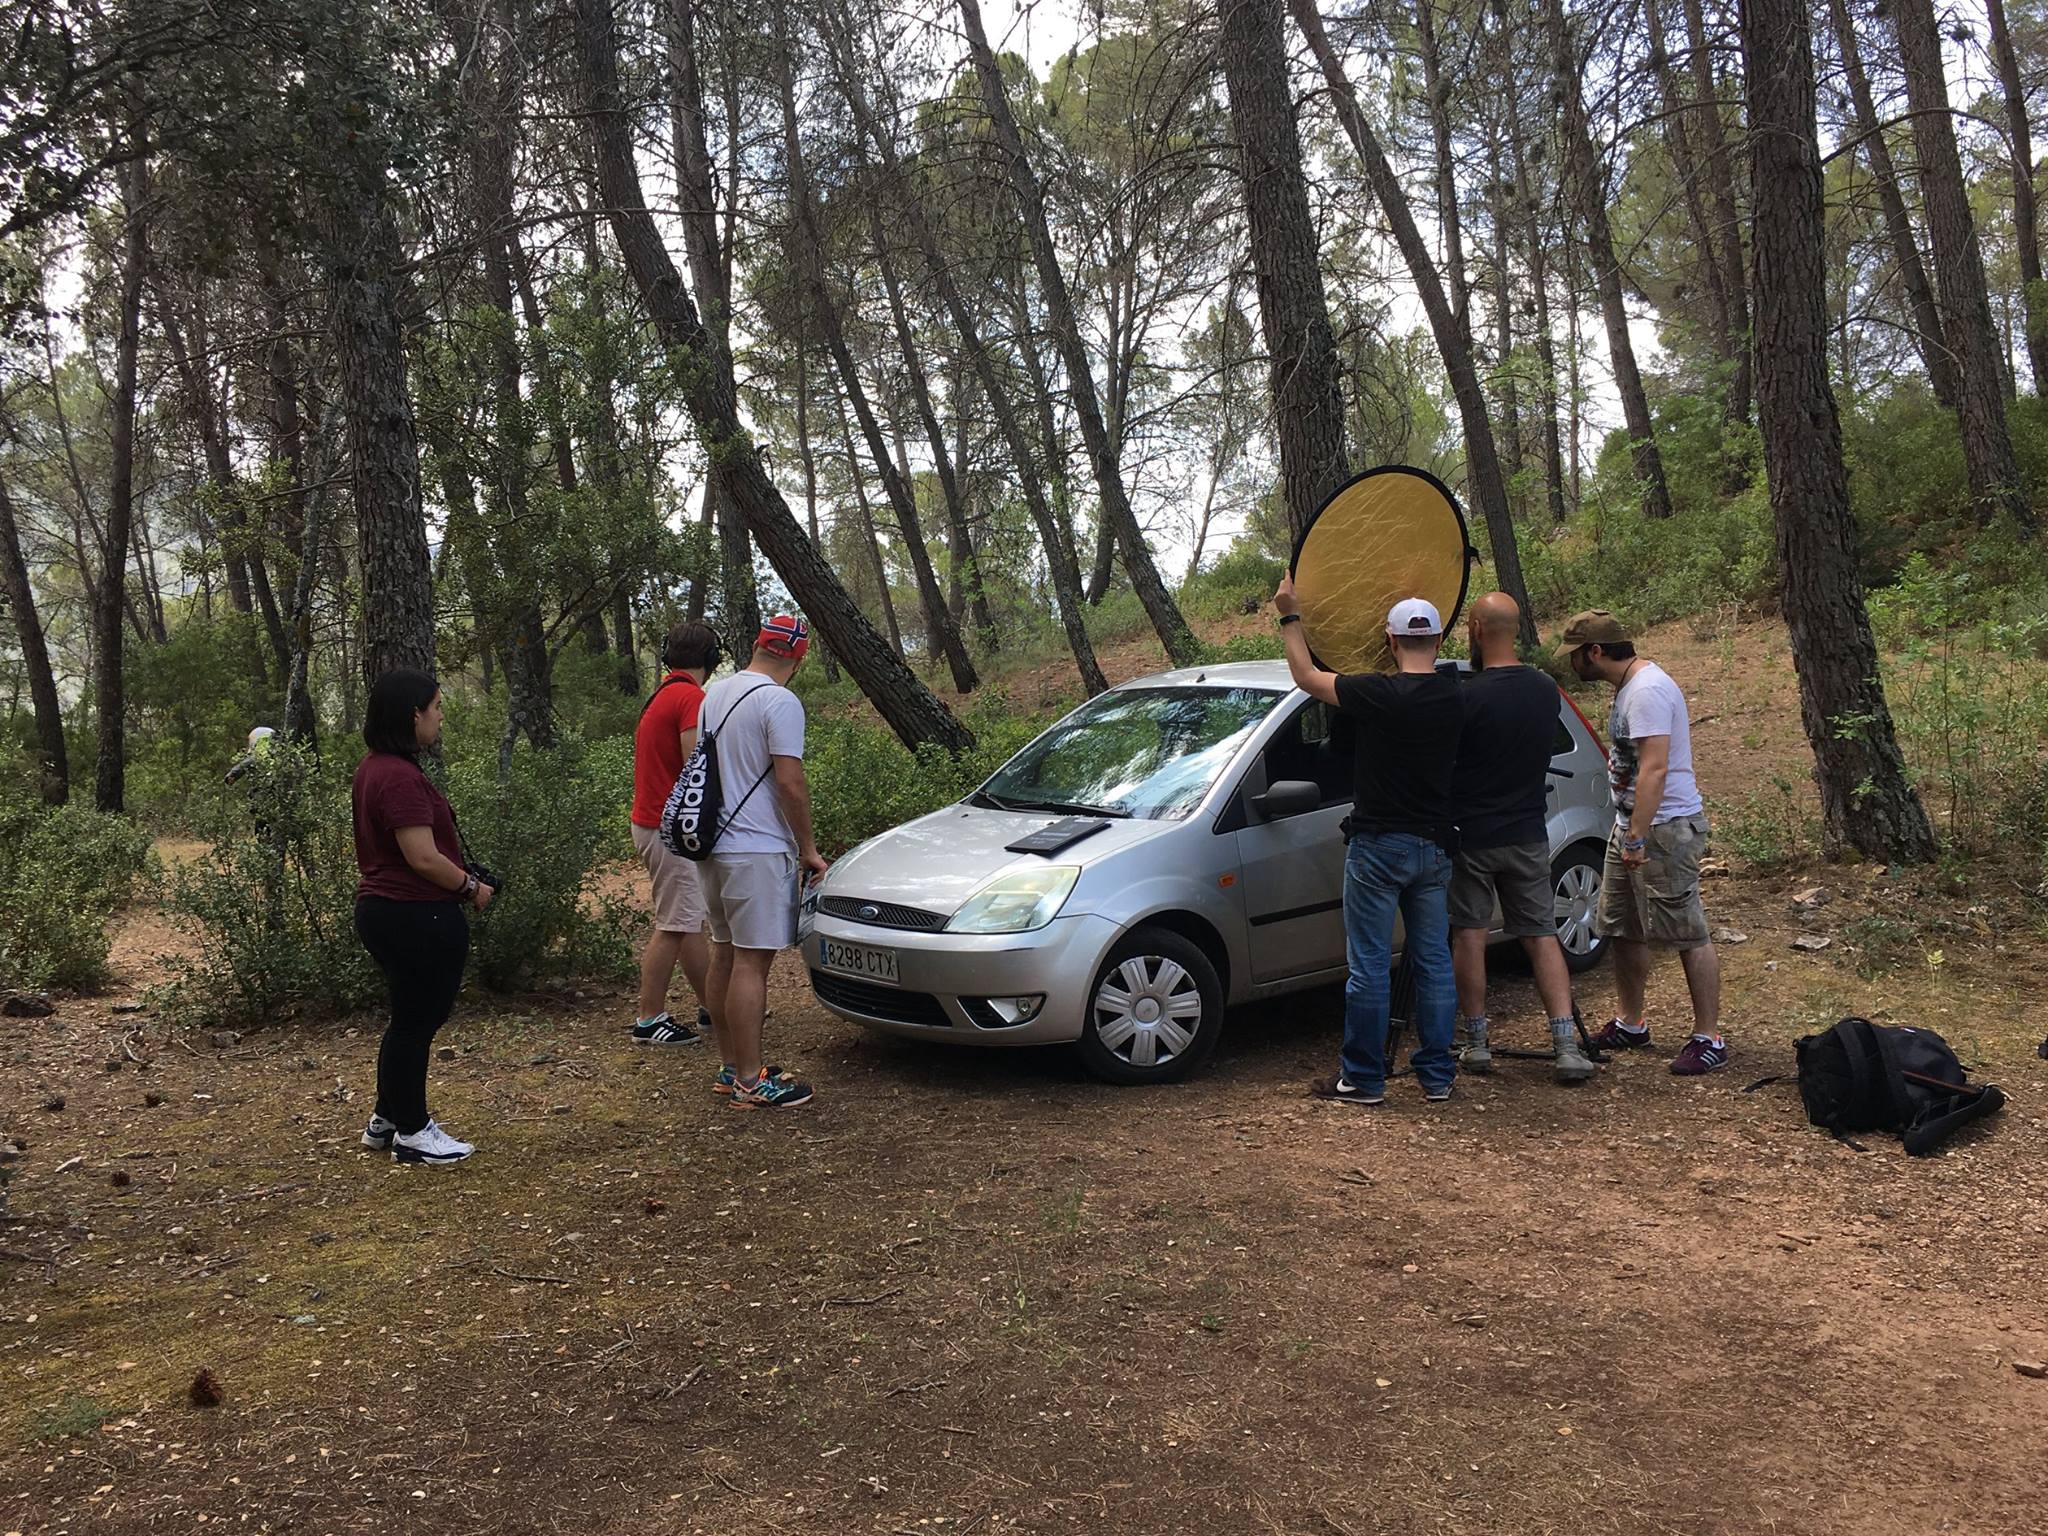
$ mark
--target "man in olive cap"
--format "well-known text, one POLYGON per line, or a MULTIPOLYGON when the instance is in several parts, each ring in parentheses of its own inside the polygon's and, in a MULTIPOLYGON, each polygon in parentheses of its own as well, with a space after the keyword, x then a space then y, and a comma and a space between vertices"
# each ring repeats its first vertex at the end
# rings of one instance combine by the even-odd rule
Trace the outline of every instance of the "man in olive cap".
POLYGON ((1610 611, 1592 610, 1573 616, 1562 633, 1570 664, 1582 681, 1609 683, 1616 691, 1609 719, 1609 772, 1616 817, 1606 854, 1595 928, 1614 943, 1619 1013, 1595 1039, 1607 1051, 1647 1047, 1651 1041, 1643 1009, 1652 950, 1672 950, 1680 956, 1692 1003, 1693 1033, 1670 1064, 1674 1075, 1700 1076, 1725 1066, 1730 1053, 1719 1026, 1720 973, 1700 895, 1700 866, 1710 832, 1693 769, 1688 710, 1683 692, 1664 670, 1637 653, 1626 628, 1610 611))

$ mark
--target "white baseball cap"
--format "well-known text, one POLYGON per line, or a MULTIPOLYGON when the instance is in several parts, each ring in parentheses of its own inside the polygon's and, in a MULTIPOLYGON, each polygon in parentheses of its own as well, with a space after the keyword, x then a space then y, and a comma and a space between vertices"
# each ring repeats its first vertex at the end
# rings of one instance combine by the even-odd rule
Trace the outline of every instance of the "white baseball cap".
POLYGON ((1425 598, 1407 598, 1395 604, 1388 614, 1388 630, 1390 634, 1409 636, 1436 636, 1442 633, 1441 617, 1436 607, 1425 598))

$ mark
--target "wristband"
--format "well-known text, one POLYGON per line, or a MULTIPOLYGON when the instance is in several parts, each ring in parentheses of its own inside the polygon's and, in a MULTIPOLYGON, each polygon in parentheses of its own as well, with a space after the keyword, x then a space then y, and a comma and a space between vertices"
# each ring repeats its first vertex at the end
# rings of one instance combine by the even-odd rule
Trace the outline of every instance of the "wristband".
POLYGON ((1278 622, 1281 627, 1302 622, 1302 615, 1297 612, 1280 616, 1278 622))
POLYGON ((465 871, 464 883, 458 894, 459 899, 464 900, 473 899, 479 887, 479 882, 476 876, 472 873, 465 871))
POLYGON ((1646 847, 1646 838, 1624 838, 1622 844, 1624 851, 1640 851, 1646 847))

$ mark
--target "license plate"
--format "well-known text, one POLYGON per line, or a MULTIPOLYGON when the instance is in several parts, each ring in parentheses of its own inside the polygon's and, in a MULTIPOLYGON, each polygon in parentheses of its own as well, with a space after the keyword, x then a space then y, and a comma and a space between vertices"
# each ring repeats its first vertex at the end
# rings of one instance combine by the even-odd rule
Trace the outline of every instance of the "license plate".
POLYGON ((861 978, 894 984, 898 982, 897 952, 892 950, 848 943, 826 938, 820 940, 820 962, 824 969, 861 978))

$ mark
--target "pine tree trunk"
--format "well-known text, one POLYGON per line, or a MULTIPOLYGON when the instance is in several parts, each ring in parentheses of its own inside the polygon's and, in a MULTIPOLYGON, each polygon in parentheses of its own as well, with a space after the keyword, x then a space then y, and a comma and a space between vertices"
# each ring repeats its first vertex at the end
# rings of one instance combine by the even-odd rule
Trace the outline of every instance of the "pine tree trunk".
POLYGON ((1415 0, 1418 49, 1424 69, 1424 84, 1432 135, 1434 187, 1444 248, 1444 278, 1455 328, 1468 353, 1471 349, 1470 297, 1466 274, 1461 211, 1459 205, 1449 106, 1450 85, 1441 72, 1434 0, 1415 0))
POLYGON ((1416 224, 1404 190, 1361 109, 1355 91, 1327 37, 1313 0, 1293 0, 1294 15, 1320 64, 1341 121, 1405 259, 1428 318, 1459 409, 1466 442, 1468 489, 1478 503, 1492 549, 1498 586, 1516 601, 1521 611, 1520 642, 1526 649, 1537 646, 1538 637, 1520 560, 1515 528, 1481 383, 1470 345, 1447 299, 1432 258, 1416 224))
POLYGON ((1915 328, 1914 340, 1937 402, 1949 410, 1957 406, 1958 392, 1955 363, 1945 338, 1943 322, 1905 203, 1898 175, 1877 116, 1873 95, 1862 63, 1860 45, 1845 0, 1830 0, 1831 20, 1852 104, 1858 141, 1875 183, 1889 240, 1915 328))
POLYGON ((1732 386, 1738 355, 1747 347, 1730 315, 1728 285, 1720 260, 1701 167, 1694 150, 1692 129, 1688 123, 1689 110, 1667 42, 1662 13, 1664 0, 1644 0, 1650 55, 1655 64, 1664 134, 1687 214, 1698 270, 1707 294, 1711 313, 1712 345, 1729 381, 1724 406, 1732 420, 1736 396, 1732 386))
POLYGON ((1760 358, 1758 408, 1803 724, 1815 757, 1828 848, 1895 862, 1926 862, 1936 851, 1930 823, 1907 775, 1886 703, 1861 583, 1837 410, 1828 375, 1823 175, 1815 130, 1815 83, 1807 0, 1742 0, 1741 27, 1746 64, 1752 184, 1771 193, 1757 202, 1752 233, 1753 287, 1760 358))
MULTIPOLYGON (((1733 157, 1728 148, 1711 51, 1707 48, 1702 0, 1683 0, 1699 127, 1700 171, 1711 197, 1714 242, 1718 248, 1718 267, 1725 286, 1724 295, 1729 331, 1724 346, 1735 367, 1729 383, 1726 407, 1727 420, 1736 425, 1749 421, 1753 383, 1749 312, 1738 205, 1734 188, 1733 157)), ((1735 465, 1730 476, 1737 484, 1745 478, 1735 465)))
POLYGON ((1644 515, 1657 520, 1671 516, 1672 507, 1649 406, 1631 340, 1621 274, 1606 210, 1606 193, 1585 112, 1578 61, 1560 0, 1544 0, 1557 87, 1563 102, 1561 133, 1569 162, 1568 175, 1599 297, 1616 390, 1621 399, 1644 515))
POLYGON ((1082 617, 1083 597, 1076 559, 1037 465, 1010 387, 955 279, 952 264, 938 244, 919 191, 906 170, 894 142, 878 121, 862 82, 862 71, 852 49, 850 28, 837 26, 833 40, 839 57, 839 83, 859 125, 902 200, 902 207, 926 271, 956 332, 963 351, 972 362, 1010 456, 1022 494, 1045 551, 1058 619, 1089 697, 1107 688, 1082 617))
POLYGON ((630 597, 623 587, 615 588, 611 601, 611 619, 620 691, 627 696, 636 696, 642 691, 643 681, 630 597))
POLYGON ((879 605, 891 649, 899 658, 903 653, 901 630, 889 583, 888 573, 866 488, 859 457, 854 445, 843 399, 837 401, 837 412, 844 454, 860 521, 862 536, 861 547, 868 558, 870 576, 875 583, 879 605))
POLYGON ((1526 495, 1514 484, 1526 460, 1515 350, 1508 213, 1509 201, 1497 139, 1489 145, 1489 181, 1494 190, 1492 198, 1493 246, 1492 256, 1497 388, 1500 404, 1502 468, 1512 507, 1518 521, 1526 515, 1526 495))
POLYGON ((397 667, 433 672, 434 665, 433 595, 421 495, 417 441, 396 292, 400 259, 397 230, 383 196, 381 168, 343 169, 329 236, 333 311, 341 368, 362 588, 362 666, 367 681, 397 667))
POLYGON ((1516 203, 1523 216, 1522 234, 1529 267, 1531 292, 1535 307, 1535 341, 1540 372, 1539 399, 1545 450, 1545 480, 1548 511, 1552 524, 1563 524, 1567 515, 1565 488, 1566 467, 1559 422, 1558 375, 1549 298, 1547 252, 1523 140, 1516 70, 1511 65, 1504 72, 1510 133, 1510 149, 1514 167, 1516 203))
POLYGON ((1280 456, 1281 479, 1291 526, 1297 538, 1348 475, 1340 361, 1328 316, 1316 230, 1311 213, 1283 37, 1282 0, 1222 0, 1219 50, 1244 194, 1280 456))
POLYGON ((957 0, 979 85, 981 99, 1023 214, 1025 229, 1093 469, 1104 514, 1113 530, 1127 576, 1171 662, 1189 666, 1201 656, 1201 648, 1160 577, 1122 483, 1118 452, 1103 419, 1089 361, 1051 236, 1042 192, 1008 102, 1000 69, 986 36, 977 0, 957 0))
POLYGON ((145 271, 149 186, 146 156, 138 153, 122 171, 123 248, 111 433, 110 484, 98 578, 93 595, 94 689, 98 717, 95 808, 116 814, 124 809, 125 767, 124 616, 128 551, 134 528, 134 436, 136 423, 141 301, 145 271))
POLYGON ((63 805, 69 799, 69 763, 58 689, 13 506, 4 480, 0 480, 0 576, 22 654, 32 702, 38 755, 39 794, 46 805, 63 805))
POLYGON ((740 421, 731 358, 701 322, 641 195, 631 126, 621 99, 612 0, 575 0, 577 63, 602 196, 624 262, 659 333, 675 359, 681 393, 707 453, 719 466, 722 501, 729 497, 812 622, 869 699, 908 747, 931 741, 955 752, 971 747, 974 738, 892 651, 857 608, 794 517, 762 465, 758 452, 740 421))
POLYGON ((1967 476, 1980 523, 1988 524, 2003 514, 2029 530, 2035 521, 2020 482, 2000 382, 1999 345, 1993 323, 1979 242, 1957 147, 1932 0, 1893 0, 1888 9, 1895 19, 1932 246, 1944 332, 1958 363, 1958 415, 1967 476))
POLYGON ((2044 293, 2031 139, 2025 88, 2006 20, 2004 0, 1985 0, 1992 48, 2001 84, 2012 168, 2014 236, 2022 285, 2025 343, 2036 396, 2048 391, 2048 291, 2044 293))

